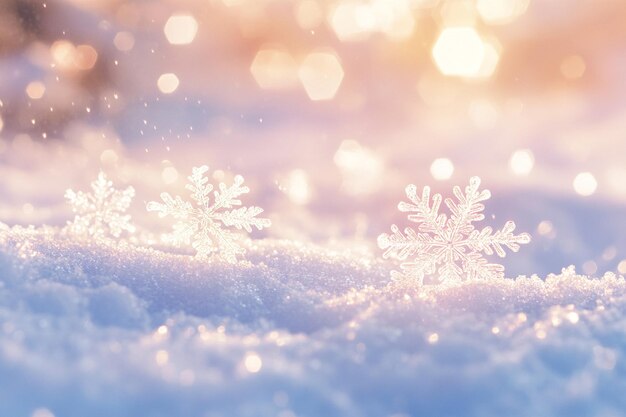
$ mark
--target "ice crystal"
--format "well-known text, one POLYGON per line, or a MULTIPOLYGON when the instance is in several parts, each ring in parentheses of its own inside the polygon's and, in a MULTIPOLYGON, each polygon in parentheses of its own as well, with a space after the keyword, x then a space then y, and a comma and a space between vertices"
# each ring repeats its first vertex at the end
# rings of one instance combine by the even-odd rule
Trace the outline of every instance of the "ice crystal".
POLYGON ((445 203, 450 211, 450 217, 439 212, 442 200, 441 194, 431 195, 431 188, 425 185, 420 198, 415 185, 406 186, 406 193, 410 202, 401 202, 398 206, 400 211, 410 213, 407 218, 418 225, 417 230, 408 227, 402 232, 395 224, 391 226, 392 234, 381 234, 378 238, 378 246, 385 251, 383 257, 408 261, 401 264, 402 274, 395 272, 396 276, 414 279, 423 284, 425 277, 436 274, 439 282, 450 280, 501 278, 505 268, 499 264, 488 263, 482 254, 491 255, 495 252, 500 257, 506 257, 504 246, 517 253, 521 244, 530 243, 530 236, 525 233, 514 235, 515 223, 509 220, 502 229, 494 232, 491 227, 486 227, 481 230, 474 229, 473 223, 484 219, 484 206, 481 202, 489 199, 491 195, 488 190, 479 191, 480 178, 472 176, 464 194, 459 186, 455 186, 453 192, 457 200, 445 199, 445 203))
POLYGON ((118 238, 124 230, 133 233, 135 229, 131 222, 131 215, 124 214, 129 207, 135 194, 134 188, 130 186, 124 190, 118 190, 113 187, 112 181, 108 180, 104 173, 100 172, 96 180, 91 183, 92 193, 80 191, 76 192, 71 189, 66 190, 65 196, 76 215, 73 221, 68 223, 67 228, 71 233, 90 236, 98 239, 114 237, 118 238))
POLYGON ((264 211, 259 207, 243 207, 227 210, 242 204, 238 197, 249 192, 249 188, 242 185, 244 180, 242 176, 238 175, 234 177, 234 184, 229 187, 222 183, 219 184, 219 191, 214 191, 212 204, 209 196, 214 187, 210 184, 204 174, 210 169, 206 166, 192 168, 192 175, 188 177, 189 182, 186 186, 187 190, 191 191, 191 198, 195 201, 196 206, 178 196, 172 197, 168 192, 160 195, 163 202, 150 202, 147 206, 147 211, 157 211, 160 217, 171 216, 178 221, 173 225, 173 233, 169 236, 168 240, 177 245, 184 244, 191 244, 196 251, 198 257, 207 257, 217 251, 224 259, 235 264, 237 255, 241 255, 246 252, 238 243, 239 235, 228 229, 230 227, 251 232, 253 226, 260 230, 271 225, 270 220, 255 217, 264 211))

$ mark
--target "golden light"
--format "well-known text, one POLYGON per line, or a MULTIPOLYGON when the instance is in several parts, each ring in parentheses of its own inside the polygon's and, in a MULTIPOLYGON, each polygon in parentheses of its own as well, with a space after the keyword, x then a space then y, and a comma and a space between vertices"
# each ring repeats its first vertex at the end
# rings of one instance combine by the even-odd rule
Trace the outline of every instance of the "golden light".
POLYGON ((515 175, 520 176, 527 176, 533 169, 535 160, 532 151, 526 149, 522 150, 518 150, 513 153, 509 161, 509 166, 511 170, 515 175))
POLYGON ((51 54, 55 62, 59 67, 64 68, 70 68, 74 66, 74 62, 76 50, 75 46, 71 42, 64 40, 58 40, 51 45, 51 54))
POLYGON ((323 13, 318 1, 312 0, 305 0, 298 2, 295 6, 295 11, 296 19, 299 25, 303 29, 312 29, 319 26, 323 20, 323 13))
POLYGON ((565 58, 562 62, 560 66, 560 70, 563 76, 567 79, 575 79, 580 78, 584 75, 586 68, 585 62, 581 56, 577 55, 572 55, 565 58))
POLYGON ((90 45, 82 45, 74 46, 71 42, 64 40, 60 40, 53 43, 50 50, 53 59, 56 65, 63 69, 78 70, 89 70, 95 65, 98 55, 97 51, 90 45))
POLYGON ((473 26, 478 18, 473 0, 456 0, 454 1, 445 1, 441 6, 439 12, 441 26, 448 27, 456 27, 473 26))
POLYGON ((439 36, 432 50, 432 56, 438 68, 444 75, 466 77, 475 77, 480 71, 485 55, 485 46, 483 41, 474 28, 470 27, 451 27, 443 30, 439 36))
POLYGON ((298 72, 298 76, 309 98, 314 101, 323 100, 330 100, 334 98, 342 82, 344 76, 344 72, 340 62, 335 54, 331 52, 315 52, 308 55, 302 63, 298 72))
POLYGON ((297 84, 298 78, 298 69, 297 64, 292 56, 287 52, 281 49, 267 48, 259 51, 256 55, 250 67, 250 70, 255 80, 260 87, 266 89, 283 89, 291 87, 297 84))
POLYGON ((135 39, 132 33, 125 31, 121 31, 116 34, 113 41, 115 47, 119 50, 124 52, 129 51, 133 49, 135 43, 135 39))
POLYGON ((430 172, 434 179, 439 181, 448 180, 453 175, 454 171, 454 166, 451 160, 447 158, 438 158, 433 161, 430 167, 430 172))
POLYGON ((501 47, 497 41, 493 40, 491 41, 484 41, 484 57, 482 62, 480 68, 474 77, 481 78, 489 78, 494 74, 500 59, 501 47))
POLYGON ((339 39, 343 41, 354 41, 367 39, 370 33, 375 29, 376 23, 376 17, 369 5, 355 1, 349 1, 347 2, 341 2, 331 9, 329 19, 331 27, 339 39))
POLYGON ((244 361, 244 365, 247 371, 251 373, 256 373, 260 371, 262 367, 262 361, 259 355, 253 352, 250 352, 246 354, 244 361))
POLYGON ((343 41, 358 41, 367 39, 372 32, 381 32, 393 40, 400 40, 408 38, 413 32, 415 23, 410 5, 407 0, 372 0, 368 3, 354 0, 346 2, 340 2, 330 9, 329 20, 330 25, 339 39, 343 41))
POLYGON ((42 98, 46 90, 45 86, 42 82, 38 81, 33 81, 28 84, 26 88, 26 93, 28 97, 34 100, 37 100, 42 98))
POLYGON ((511 23, 525 12, 528 6, 529 0, 477 0, 476 8, 482 19, 486 24, 499 25, 511 23))
POLYGON ((626 259, 620 261, 617 268, 619 273, 624 274, 626 274, 626 259))
POLYGON ((436 333, 432 333, 428 335, 427 340, 429 344, 436 344, 439 340, 439 335, 436 333))
POLYGON ((377 29, 392 40, 402 40, 411 36, 414 30, 415 23, 412 11, 408 0, 372 0, 371 4, 371 8, 377 21, 377 29))
POLYGON ((575 192, 582 196, 589 196, 595 193, 598 185, 597 181, 593 175, 589 172, 581 172, 574 178, 573 185, 575 192))
POLYGON ((164 33, 169 43, 175 45, 183 45, 192 43, 196 36, 198 28, 198 24, 195 18, 188 14, 175 14, 168 19, 164 27, 164 33))
POLYGON ((179 83, 179 79, 175 74, 171 73, 165 73, 158 78, 157 85, 160 91, 165 94, 170 94, 177 90, 179 83))
POLYGON ((81 70, 88 70, 94 67, 98 57, 97 51, 93 47, 89 45, 79 45, 75 50, 74 62, 77 68, 81 70))

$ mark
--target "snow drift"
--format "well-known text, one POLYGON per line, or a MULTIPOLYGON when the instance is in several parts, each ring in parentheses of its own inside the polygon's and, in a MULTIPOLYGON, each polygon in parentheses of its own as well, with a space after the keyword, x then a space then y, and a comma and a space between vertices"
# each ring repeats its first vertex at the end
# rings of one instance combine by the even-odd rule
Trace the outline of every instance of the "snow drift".
POLYGON ((124 244, 113 245, 76 240, 52 228, 35 229, 17 227, 0 231, 0 416, 69 417, 87 416, 373 416, 620 416, 626 408, 626 331, 626 281, 610 273, 599 279, 577 275, 571 267, 559 275, 467 282, 444 286, 421 287, 388 279, 392 266, 367 253, 334 251, 303 244, 269 240, 247 242, 248 260, 234 265, 216 260, 200 261, 187 255, 124 244))

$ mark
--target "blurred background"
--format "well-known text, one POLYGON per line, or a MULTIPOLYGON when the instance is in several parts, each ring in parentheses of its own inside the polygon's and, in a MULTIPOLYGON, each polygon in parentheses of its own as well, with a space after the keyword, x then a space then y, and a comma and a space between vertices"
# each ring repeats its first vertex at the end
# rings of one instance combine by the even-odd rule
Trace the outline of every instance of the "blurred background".
POLYGON ((145 202, 157 199, 161 190, 185 195, 184 184, 192 166, 209 164, 215 181, 229 181, 234 173, 242 174, 253 191, 243 203, 263 206, 275 225, 263 236, 369 249, 378 256, 374 241, 394 222, 405 227, 407 220, 396 208, 409 182, 449 194, 453 185, 467 185, 470 176, 479 175, 494 197, 487 204, 487 223, 500 228, 508 218, 533 235, 533 242, 505 261, 508 275, 557 272, 571 263, 587 275, 626 270, 626 2, 613 0, 5 0, 0 3, 0 221, 10 224, 62 225, 73 217, 62 196, 66 188, 85 189, 102 168, 120 188, 133 184, 138 193, 132 208, 135 222, 148 231, 166 230, 170 224, 145 211, 145 202))

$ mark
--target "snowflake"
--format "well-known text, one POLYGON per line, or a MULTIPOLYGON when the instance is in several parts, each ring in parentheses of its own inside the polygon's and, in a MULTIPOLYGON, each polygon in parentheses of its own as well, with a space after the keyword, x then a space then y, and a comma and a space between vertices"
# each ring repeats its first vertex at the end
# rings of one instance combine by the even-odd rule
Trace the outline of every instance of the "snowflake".
POLYGON ((65 197, 76 214, 73 222, 68 222, 68 230, 74 234, 91 236, 99 239, 113 237, 118 238, 124 230, 131 233, 135 231, 135 227, 131 223, 131 216, 124 213, 130 205, 135 194, 134 187, 129 187, 124 190, 116 190, 103 172, 100 172, 96 180, 91 183, 92 193, 87 193, 80 191, 76 192, 70 189, 66 190, 65 197))
POLYGON ((190 243, 197 252, 197 256, 203 258, 207 257, 214 252, 219 252, 228 262, 236 263, 236 256, 244 254, 245 250, 238 244, 238 234, 232 233, 227 227, 234 227, 239 230, 244 229, 250 233, 253 226, 260 230, 271 225, 270 220, 255 217, 264 210, 256 206, 248 207, 242 207, 231 210, 224 210, 243 204, 237 197, 250 191, 248 187, 242 186, 244 179, 239 175, 235 176, 233 185, 229 187, 220 182, 219 191, 213 191, 213 203, 210 202, 210 194, 213 188, 204 174, 210 169, 206 166, 193 168, 192 175, 188 177, 189 182, 186 186, 187 190, 191 191, 191 198, 196 202, 196 207, 178 196, 174 198, 166 192, 160 195, 163 202, 150 202, 147 206, 147 211, 157 211, 160 218, 170 215, 177 220, 173 227, 173 233, 166 239, 177 245, 190 243))
POLYGON ((419 198, 415 184, 406 187, 406 193, 410 202, 402 202, 398 205, 399 211, 411 213, 407 219, 418 224, 417 230, 407 227, 403 234, 395 224, 391 226, 392 234, 381 234, 378 238, 378 246, 385 251, 383 255, 385 259, 390 257, 404 261, 409 257, 413 260, 401 264, 402 273, 394 272, 394 276, 415 279, 421 284, 425 277, 437 273, 441 282, 449 280, 502 278, 505 270, 502 265, 488 263, 482 254, 491 255, 495 252, 500 257, 506 257, 504 246, 517 253, 521 244, 530 243, 530 234, 513 235, 516 225, 510 220, 502 229, 494 232, 490 226, 479 231, 471 223, 484 220, 484 206, 481 202, 489 199, 491 195, 488 190, 479 191, 480 178, 472 177, 464 195, 459 186, 454 187, 453 192, 458 201, 448 198, 444 201, 451 213, 450 217, 439 213, 442 198, 440 194, 436 194, 431 198, 431 189, 427 185, 419 198))

